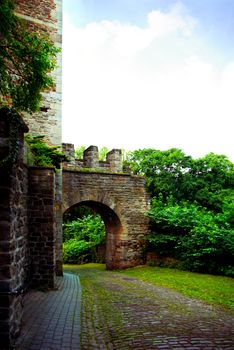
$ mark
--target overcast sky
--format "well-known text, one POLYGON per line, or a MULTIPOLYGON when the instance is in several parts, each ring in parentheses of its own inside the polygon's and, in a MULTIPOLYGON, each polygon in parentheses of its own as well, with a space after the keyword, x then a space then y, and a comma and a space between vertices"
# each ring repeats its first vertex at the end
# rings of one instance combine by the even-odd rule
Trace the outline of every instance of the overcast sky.
POLYGON ((162 150, 174 147, 182 149, 185 153, 196 158, 211 152, 227 155, 234 162, 234 4, 233 0, 64 0, 63 6, 63 141, 77 145, 94 145, 131 150, 149 147, 162 150))

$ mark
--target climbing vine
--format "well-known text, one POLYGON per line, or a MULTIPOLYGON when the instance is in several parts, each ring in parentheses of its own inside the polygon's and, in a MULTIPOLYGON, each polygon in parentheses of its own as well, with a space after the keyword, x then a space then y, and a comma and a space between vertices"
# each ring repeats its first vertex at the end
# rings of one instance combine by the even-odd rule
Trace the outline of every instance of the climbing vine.
POLYGON ((15 13, 15 2, 12 0, 1 0, 0 7, 0 78, 0 105, 6 105, 21 111, 33 112, 39 109, 43 91, 53 88, 54 82, 51 72, 55 69, 57 55, 60 50, 55 46, 50 37, 42 32, 31 32, 27 26, 25 21, 19 18, 15 13))
POLYGON ((9 108, 5 106, 1 108, 0 109, 0 115, 4 117, 8 123, 9 127, 9 152, 7 156, 3 159, 0 160, 0 167, 8 168, 12 166, 15 163, 19 153, 20 147, 19 133, 19 129, 23 127, 24 123, 21 117, 17 112, 17 111, 13 109, 9 109, 9 108))

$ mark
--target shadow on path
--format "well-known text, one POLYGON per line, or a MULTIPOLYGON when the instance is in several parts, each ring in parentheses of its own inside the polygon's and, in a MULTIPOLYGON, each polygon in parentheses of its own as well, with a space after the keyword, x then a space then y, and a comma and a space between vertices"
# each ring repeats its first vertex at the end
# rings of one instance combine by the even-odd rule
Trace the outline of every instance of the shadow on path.
POLYGON ((28 293, 25 299, 23 323, 22 333, 18 343, 18 349, 23 350, 80 350, 80 312, 81 290, 78 276, 65 273, 64 276, 57 279, 57 284, 58 290, 48 292, 32 291, 28 293))

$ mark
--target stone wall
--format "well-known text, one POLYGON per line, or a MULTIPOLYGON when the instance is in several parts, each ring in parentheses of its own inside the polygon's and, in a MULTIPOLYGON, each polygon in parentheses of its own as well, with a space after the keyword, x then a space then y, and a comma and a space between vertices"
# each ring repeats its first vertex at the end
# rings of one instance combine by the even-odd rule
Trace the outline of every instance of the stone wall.
POLYGON ((54 288, 55 268, 55 171, 50 168, 28 168, 24 163, 24 132, 28 131, 27 127, 19 116, 6 109, 0 109, 0 349, 6 349, 13 348, 16 339, 20 332, 23 308, 23 296, 29 285, 33 287, 54 288), (9 161, 2 164, 2 160, 9 161))
POLYGON ((31 259, 30 269, 31 281, 31 286, 33 287, 54 288, 55 266, 55 212, 54 208, 55 198, 55 170, 50 168, 30 167, 29 170, 28 210, 29 224, 29 252, 31 259))
POLYGON ((85 204, 101 215, 106 225, 107 236, 106 259, 106 264, 108 269, 119 268, 124 268, 138 265, 143 263, 143 249, 145 236, 148 234, 148 220, 145 214, 149 207, 149 199, 145 189, 145 182, 144 178, 127 174, 120 174, 93 172, 67 170, 63 170, 63 212, 76 205, 85 204))
MULTIPOLYGON (((23 133, 28 129, 23 123, 18 125, 18 141, 19 151, 14 163, 7 166, 0 166, 0 342, 2 347, 8 349, 14 342, 20 331, 22 312, 22 294, 26 288, 28 273, 28 248, 27 239, 28 235, 27 224, 27 169, 23 163, 23 133)), ((10 119, 12 115, 3 113, 1 109, 0 114, 0 159, 6 159, 12 149, 10 138, 11 126, 10 119)))
MULTIPOLYGON (((54 145, 61 145, 61 86, 62 72, 61 53, 59 53, 57 59, 58 68, 53 73, 56 85, 54 90, 49 92, 44 93, 40 111, 31 115, 25 115, 25 120, 30 129, 30 133, 37 135, 45 135, 47 141, 54 145)), ((62 46, 62 0, 16 0, 16 12, 19 17, 25 20, 27 25, 32 31, 36 31, 44 33, 48 33, 56 45, 61 48, 62 46)))
POLYGON ((63 149, 63 153, 69 157, 69 161, 63 163, 63 167, 67 169, 93 169, 108 172, 118 173, 123 172, 122 153, 120 149, 114 149, 107 153, 106 157, 106 161, 99 161, 99 151, 97 146, 91 146, 84 150, 83 157, 82 159, 77 159, 75 156, 74 144, 63 143, 62 145, 63 149))
MULTIPOLYGON (((25 114, 24 118, 30 130, 30 133, 34 135, 45 135, 45 139, 49 144, 59 146, 61 147, 62 133, 62 110, 61 106, 62 94, 62 51, 57 56, 57 69, 52 72, 55 82, 55 88, 51 91, 47 92, 43 94, 43 99, 41 103, 40 111, 33 114, 25 114)), ((62 48, 62 0, 16 0, 16 14, 21 18, 25 20, 28 27, 33 31, 49 34, 51 38, 58 48, 62 48)), ((61 210, 62 206, 61 200, 62 194, 62 179, 61 172, 57 172, 55 178, 55 184, 56 188, 55 193, 55 202, 56 231, 55 235, 56 243, 56 250, 57 254, 56 259, 56 270, 58 275, 62 275, 62 214, 61 210)))

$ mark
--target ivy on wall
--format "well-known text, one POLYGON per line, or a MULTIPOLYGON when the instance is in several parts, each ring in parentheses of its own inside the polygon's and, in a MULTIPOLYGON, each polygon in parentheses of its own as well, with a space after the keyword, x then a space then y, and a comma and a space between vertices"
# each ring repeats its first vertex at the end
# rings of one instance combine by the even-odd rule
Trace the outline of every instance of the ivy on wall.
POLYGON ((9 126, 9 135, 7 135, 9 139, 9 150, 8 155, 4 158, 0 160, 0 167, 8 168, 10 167, 15 163, 19 153, 20 149, 19 130, 22 129, 26 129, 26 125, 24 124, 23 120, 16 110, 12 109, 7 108, 9 107, 3 106, 5 107, 0 108, 0 117, 5 119, 7 122, 9 126))
POLYGON ((38 136, 26 135, 25 140, 28 145, 33 157, 32 163, 36 166, 53 167, 57 169, 59 169, 61 165, 61 162, 68 161, 69 159, 68 157, 59 150, 59 146, 51 146, 46 143, 43 135, 38 136))

